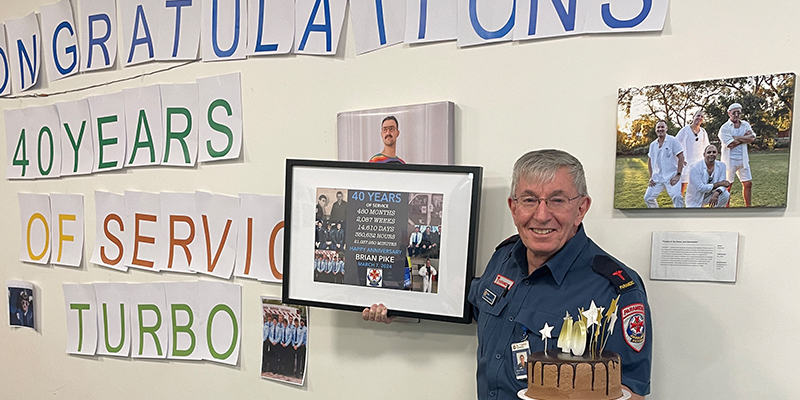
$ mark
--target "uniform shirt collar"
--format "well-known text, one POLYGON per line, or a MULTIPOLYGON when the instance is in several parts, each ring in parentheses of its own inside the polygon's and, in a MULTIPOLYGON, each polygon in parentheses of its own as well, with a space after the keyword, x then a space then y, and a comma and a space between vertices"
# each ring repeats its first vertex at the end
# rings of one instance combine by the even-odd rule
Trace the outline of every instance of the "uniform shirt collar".
MULTIPOLYGON (((582 222, 577 232, 557 253, 540 268, 531 275, 541 275, 543 268, 547 268, 550 272, 555 282, 560 286, 569 270, 574 263, 581 251, 588 244, 588 238, 585 233, 582 222)), ((527 250, 522 241, 518 240, 514 245, 510 255, 524 271, 523 275, 528 277, 527 250)))

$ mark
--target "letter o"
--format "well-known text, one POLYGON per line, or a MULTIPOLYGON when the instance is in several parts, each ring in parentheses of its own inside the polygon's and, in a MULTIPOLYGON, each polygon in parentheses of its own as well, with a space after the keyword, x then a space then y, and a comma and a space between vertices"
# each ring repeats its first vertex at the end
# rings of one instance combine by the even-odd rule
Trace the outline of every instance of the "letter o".
POLYGON ((236 318, 232 310, 226 305, 222 304, 218 304, 210 311, 207 323, 207 340, 209 352, 214 358, 222 360, 227 359, 233 352, 236 346, 238 335, 238 327, 236 318), (214 349, 211 337, 214 316, 221 311, 226 312, 231 318, 233 329, 233 333, 230 347, 225 353, 219 353, 214 349))
POLYGON ((49 228, 46 220, 44 216, 40 213, 34 213, 30 218, 28 222, 27 229, 27 248, 28 254, 31 259, 35 261, 41 260, 47 252, 49 245, 49 228), (33 222, 37 219, 41 220, 45 230, 45 235, 46 239, 44 248, 40 254, 36 255, 33 252, 30 246, 31 238, 31 230, 33 222))

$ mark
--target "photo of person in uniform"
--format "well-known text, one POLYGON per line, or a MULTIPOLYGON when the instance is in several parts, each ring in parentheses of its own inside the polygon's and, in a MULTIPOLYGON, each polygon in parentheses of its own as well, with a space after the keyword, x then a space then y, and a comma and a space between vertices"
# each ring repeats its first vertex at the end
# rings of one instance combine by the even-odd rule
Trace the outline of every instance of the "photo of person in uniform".
POLYGON ((264 322, 262 329, 262 355, 261 378, 276 380, 298 385, 302 385, 305 378, 305 362, 307 355, 308 327, 308 311, 305 306, 293 305, 282 303, 280 299, 265 297, 261 297, 262 311, 264 322))
POLYGON ((451 102, 430 103, 387 107, 343 112, 337 113, 337 134, 338 160, 345 161, 404 164, 427 164, 452 165, 455 161, 455 104, 451 102))
POLYGON ((32 288, 13 287, 8 287, 9 299, 9 309, 10 325, 15 326, 20 326, 32 328, 35 328, 35 324, 33 304, 33 292, 32 288))
POLYGON ((382 120, 381 127, 381 136, 383 143, 383 149, 380 153, 376 154, 369 159, 369 163, 387 163, 406 164, 403 160, 397 156, 397 140, 400 135, 399 124, 396 117, 392 116, 387 116, 382 120))

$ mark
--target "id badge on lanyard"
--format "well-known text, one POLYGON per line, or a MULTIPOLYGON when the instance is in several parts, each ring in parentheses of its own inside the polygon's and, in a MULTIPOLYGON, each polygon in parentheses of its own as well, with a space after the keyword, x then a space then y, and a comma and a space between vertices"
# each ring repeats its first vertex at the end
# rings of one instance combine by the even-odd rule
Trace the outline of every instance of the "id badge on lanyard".
POLYGON ((522 324, 523 336, 521 342, 511 343, 511 350, 515 368, 514 369, 514 373, 517 380, 527 380, 528 364, 528 358, 530 354, 530 349, 528 341, 528 329, 522 324))

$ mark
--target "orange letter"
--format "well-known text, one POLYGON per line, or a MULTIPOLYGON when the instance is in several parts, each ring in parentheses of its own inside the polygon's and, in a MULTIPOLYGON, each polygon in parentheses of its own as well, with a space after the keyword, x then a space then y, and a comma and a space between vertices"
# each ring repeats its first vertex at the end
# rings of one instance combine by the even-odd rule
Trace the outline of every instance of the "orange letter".
POLYGON ((37 212, 32 215, 28 222, 27 229, 27 248, 29 256, 32 260, 37 261, 42 259, 46 253, 48 249, 50 240, 49 228, 47 222, 45 218, 42 214, 37 212), (31 247, 31 228, 34 220, 37 219, 41 220, 45 231, 45 243, 42 252, 38 255, 33 254, 31 247))
POLYGON ((271 270, 276 279, 282 279, 282 274, 277 270, 275 261, 274 250, 275 243, 277 235, 280 230, 284 228, 284 221, 280 221, 273 229, 272 233, 271 233, 269 246, 270 246, 269 258, 271 270))
POLYGON ((123 256, 123 245, 119 239, 109 232, 108 227, 109 221, 112 220, 116 221, 119 225, 120 231, 124 231, 124 227, 122 219, 118 215, 114 214, 108 214, 104 220, 104 232, 107 238, 118 247, 119 251, 118 256, 114 259, 110 259, 106 256, 105 251, 105 246, 101 246, 100 249, 101 260, 105 263, 111 265, 115 265, 120 262, 123 256))
POLYGON ((250 216, 247 219, 247 236, 246 255, 244 275, 249 275, 251 261, 252 245, 252 238, 253 220, 250 216))
POLYGON ((135 227, 134 246, 132 264, 134 265, 152 268, 154 264, 154 261, 144 260, 140 260, 138 257, 138 246, 140 242, 151 244, 155 244, 155 238, 146 236, 142 236, 139 234, 140 220, 156 222, 158 218, 154 215, 135 213, 135 227))
POLYGON ((220 256, 223 247, 226 241, 232 221, 228 219, 221 238, 220 242, 212 263, 211 258, 211 247, 207 215, 202 215, 203 224, 205 236, 207 255, 207 268, 208 272, 213 272, 216 264, 220 256))
POLYGON ((195 234, 194 224, 191 218, 187 216, 174 215, 170 215, 170 248, 167 268, 172 268, 174 251, 174 247, 177 245, 182 247, 186 256, 188 265, 191 263, 192 257, 188 245, 193 241, 195 234), (190 232, 188 238, 179 240, 174 237, 175 229, 175 222, 183 222, 189 224, 190 232))

